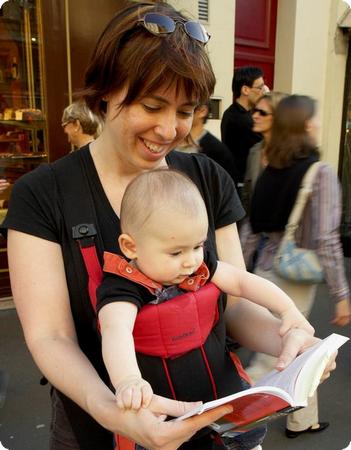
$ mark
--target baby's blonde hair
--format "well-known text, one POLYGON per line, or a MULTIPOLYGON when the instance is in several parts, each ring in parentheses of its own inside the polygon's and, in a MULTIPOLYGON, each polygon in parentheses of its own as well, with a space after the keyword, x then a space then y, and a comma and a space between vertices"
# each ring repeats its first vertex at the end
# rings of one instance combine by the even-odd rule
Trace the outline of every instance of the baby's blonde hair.
POLYGON ((157 169, 143 173, 135 178, 128 186, 122 199, 120 216, 121 224, 121 229, 123 233, 133 233, 141 231, 151 216, 155 213, 163 214, 167 208, 175 212, 185 214, 194 218, 205 215, 207 219, 207 210, 203 199, 196 185, 186 175, 179 171, 172 169, 157 169))

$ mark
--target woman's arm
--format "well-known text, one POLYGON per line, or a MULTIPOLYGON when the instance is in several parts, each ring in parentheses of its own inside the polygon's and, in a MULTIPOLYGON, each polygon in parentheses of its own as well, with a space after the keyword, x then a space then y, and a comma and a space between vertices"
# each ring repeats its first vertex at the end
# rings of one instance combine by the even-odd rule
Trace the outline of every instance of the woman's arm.
POLYGON ((85 397, 83 383, 79 382, 81 375, 93 389, 96 376, 95 371, 80 350, 78 345, 70 305, 60 245, 26 234, 8 230, 8 256, 12 291, 16 307, 23 329, 26 342, 32 355, 43 374, 61 391, 69 396, 84 409, 88 409, 89 398, 85 397))
POLYGON ((199 419, 174 423, 164 422, 164 414, 180 415, 192 408, 195 404, 178 402, 157 396, 150 408, 141 408, 138 413, 120 410, 117 406, 114 395, 99 377, 94 368, 79 348, 71 312, 61 249, 58 244, 20 232, 8 230, 8 252, 11 283, 15 304, 24 332, 26 342, 41 372, 53 385, 75 402, 105 428, 113 432, 125 435, 146 447, 155 450, 172 450, 191 437, 196 431, 229 412, 228 408, 221 408, 199 419))

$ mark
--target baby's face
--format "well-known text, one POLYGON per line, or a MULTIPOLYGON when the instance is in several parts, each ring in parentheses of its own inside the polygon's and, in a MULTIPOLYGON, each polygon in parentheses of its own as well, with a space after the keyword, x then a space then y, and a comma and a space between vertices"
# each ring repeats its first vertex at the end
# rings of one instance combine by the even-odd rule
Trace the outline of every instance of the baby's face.
POLYGON ((196 216, 163 209, 161 214, 152 216, 149 220, 142 233, 139 234, 136 240, 137 253, 137 257, 135 261, 138 268, 146 275, 153 280, 165 285, 179 284, 188 276, 194 273, 199 268, 203 261, 204 254, 203 249, 207 237, 208 225, 207 214, 201 214, 196 216))

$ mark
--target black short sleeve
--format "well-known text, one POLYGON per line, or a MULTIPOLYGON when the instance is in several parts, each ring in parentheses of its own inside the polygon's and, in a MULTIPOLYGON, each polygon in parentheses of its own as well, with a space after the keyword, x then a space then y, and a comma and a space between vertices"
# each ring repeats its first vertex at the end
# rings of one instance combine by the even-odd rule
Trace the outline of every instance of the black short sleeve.
POLYGON ((8 213, 2 225, 2 230, 13 229, 19 231, 54 242, 59 242, 59 228, 57 191, 54 177, 49 165, 46 164, 39 167, 35 170, 23 176, 15 183, 10 197, 8 213))
POLYGON ((217 163, 203 154, 184 154, 174 150, 168 157, 168 162, 171 167, 180 170, 187 174, 198 187, 205 201, 209 218, 209 224, 210 228, 217 229, 236 222, 245 217, 245 211, 242 206, 232 179, 226 171, 217 163))
POLYGON ((99 312, 102 307, 110 303, 117 302, 126 302, 134 304, 139 309, 143 306, 151 301, 155 298, 146 288, 120 276, 109 273, 104 273, 103 281, 97 290, 97 312, 99 312))

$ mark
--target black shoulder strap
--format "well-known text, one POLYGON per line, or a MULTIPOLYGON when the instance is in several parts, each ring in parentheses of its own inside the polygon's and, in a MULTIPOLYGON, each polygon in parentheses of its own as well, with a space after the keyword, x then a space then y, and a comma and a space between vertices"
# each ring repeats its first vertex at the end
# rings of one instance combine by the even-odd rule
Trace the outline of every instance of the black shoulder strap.
POLYGON ((55 177, 65 214, 65 220, 70 228, 74 227, 79 224, 86 223, 94 223, 96 220, 96 212, 92 197, 90 194, 91 190, 88 181, 88 175, 85 161, 83 157, 86 150, 82 149, 73 153, 67 158, 60 159, 51 164, 55 177))
MULTIPOLYGON (((75 266, 78 273, 82 265, 82 256, 88 276, 88 287, 90 300, 95 311, 96 308, 96 288, 100 284, 102 277, 102 271, 101 264, 99 260, 97 248, 101 250, 100 255, 103 251, 102 239, 96 228, 97 219, 95 207, 92 196, 91 187, 87 180, 89 176, 83 151, 89 151, 83 149, 71 155, 69 163, 65 158, 54 162, 52 168, 54 173, 62 207, 65 226, 69 237, 73 238, 75 242, 71 241, 71 245, 78 245, 80 250, 81 256, 73 249, 71 254, 75 260, 75 266)), ((80 286, 85 290, 87 286, 80 286)))
MULTIPOLYGON (((94 264, 95 270, 101 270, 101 266, 97 256, 96 247, 98 246, 102 253, 103 249, 102 240, 95 226, 97 222, 95 208, 88 179, 88 174, 84 160, 84 150, 79 150, 64 158, 56 161, 50 165, 54 175, 58 192, 63 221, 64 233, 69 244, 62 247, 65 268, 69 268, 66 272, 70 293, 76 300, 71 304, 73 316, 80 318, 76 323, 78 338, 83 337, 79 342, 89 358, 96 357, 96 352, 100 352, 99 338, 93 341, 91 335, 86 335, 86 328, 78 330, 81 325, 81 320, 90 323, 89 328, 94 335, 98 336, 96 314, 86 306, 89 301, 87 290, 91 282, 91 277, 84 264, 84 257, 81 248, 85 245, 92 247, 95 253, 96 260, 94 264), (68 279, 72 277, 73 282, 68 279)), ((65 410, 81 450, 112 449, 112 435, 100 426, 87 414, 61 392, 57 391, 65 410)))

